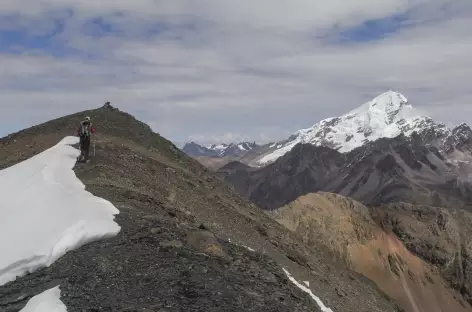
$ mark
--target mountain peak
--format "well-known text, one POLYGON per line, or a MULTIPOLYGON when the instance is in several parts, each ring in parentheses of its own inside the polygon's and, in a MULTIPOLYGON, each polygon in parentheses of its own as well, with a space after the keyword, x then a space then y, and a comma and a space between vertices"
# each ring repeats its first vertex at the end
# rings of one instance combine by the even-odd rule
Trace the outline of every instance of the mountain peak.
POLYGON ((465 123, 463 123, 455 127, 452 131, 453 134, 462 133, 460 132, 472 133, 472 129, 465 123))
POLYGON ((418 114, 412 106, 408 102, 407 98, 398 92, 392 91, 388 91, 376 97, 372 100, 365 103, 347 114, 347 116, 352 115, 367 115, 362 118, 366 118, 370 121, 384 123, 385 125, 389 125, 401 118, 407 118, 418 114))
POLYGON ((343 153, 348 152, 369 142, 382 138, 392 138, 402 134, 410 137, 413 133, 424 134, 428 137, 438 135, 443 137, 448 135, 451 131, 443 124, 434 122, 431 118, 424 116, 410 105, 406 97, 400 93, 390 90, 380 95, 342 116, 323 120, 307 129, 298 130, 288 139, 277 144, 278 148, 265 155, 259 159, 259 164, 263 165, 272 162, 289 151, 298 143, 308 143, 313 145, 330 147, 343 153))
POLYGON ((379 105, 384 106, 388 106, 401 107, 408 104, 408 101, 406 97, 400 93, 390 90, 386 92, 381 94, 375 98, 370 102, 372 107, 373 106, 379 105))
POLYGON ((446 151, 448 153, 452 152, 455 149, 462 151, 466 150, 471 151, 472 149, 472 129, 465 123, 463 123, 452 129, 451 134, 447 137, 446 142, 447 146, 446 151))

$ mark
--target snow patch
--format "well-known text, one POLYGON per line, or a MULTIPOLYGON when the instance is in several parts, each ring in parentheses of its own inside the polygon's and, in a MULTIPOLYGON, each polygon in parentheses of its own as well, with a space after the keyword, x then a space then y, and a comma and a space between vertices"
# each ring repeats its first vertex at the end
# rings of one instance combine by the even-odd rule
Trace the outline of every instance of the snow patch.
POLYGON ((60 290, 58 285, 56 287, 48 290, 38 295, 31 298, 26 305, 20 312, 67 312, 67 309, 60 299, 60 290))
POLYGON ((210 151, 211 152, 216 153, 217 157, 232 156, 237 155, 241 153, 246 152, 254 148, 254 144, 247 142, 242 142, 238 143, 233 143, 227 144, 223 143, 219 144, 213 144, 207 147, 210 151))
POLYGON ((303 291, 309 294, 314 301, 315 299, 315 301, 320 308, 322 312, 333 312, 330 308, 326 307, 322 301, 321 302, 320 298, 313 294, 311 290, 305 286, 301 284, 294 278, 292 276, 284 267, 283 269, 284 273, 286 274, 290 281, 303 291))
POLYGON ((66 137, 55 146, 31 158, 4 170, 0 171, 0 197, 2 201, 0 207, 0 285, 4 284, 35 270, 49 266, 69 251, 96 240, 112 237, 120 231, 120 226, 114 222, 114 216, 120 212, 109 202, 93 195, 85 190, 85 186, 76 176, 73 170, 79 151, 70 145, 78 143, 78 137, 66 137))
POLYGON ((293 141, 289 144, 285 146, 281 147, 277 146, 278 149, 271 153, 266 155, 259 159, 258 163, 262 165, 263 164, 274 162, 276 160, 287 153, 296 145, 302 141, 297 139, 293 141))
POLYGON ((207 148, 216 152, 221 152, 227 149, 228 147, 228 145, 226 144, 221 144, 215 145, 217 144, 213 144, 209 146, 207 146, 207 148))
POLYGON ((250 251, 253 252, 255 252, 255 249, 252 248, 247 246, 242 246, 244 247, 250 251))
POLYGON ((246 248, 247 249, 252 252, 255 252, 255 249, 252 248, 247 246, 235 243, 232 242, 230 238, 228 238, 228 242, 234 245, 246 248))

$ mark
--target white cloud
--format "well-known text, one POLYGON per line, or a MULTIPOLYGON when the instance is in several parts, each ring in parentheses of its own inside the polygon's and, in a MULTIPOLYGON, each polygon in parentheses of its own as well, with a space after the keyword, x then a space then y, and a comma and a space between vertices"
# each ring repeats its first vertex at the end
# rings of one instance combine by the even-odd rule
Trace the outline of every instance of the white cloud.
MULTIPOLYGON (((50 33, 59 26, 53 19, 59 19, 65 30, 51 38, 52 46, 65 51, 52 55, 51 48, 34 50, 18 47, 16 54, 0 54, 0 122, 17 125, 16 129, 66 113, 101 105, 106 101, 131 112, 152 125, 156 131, 177 141, 192 139, 208 142, 234 140, 276 140, 299 128, 309 126, 323 118, 340 114, 391 88, 404 93, 413 104, 429 111, 433 116, 450 123, 469 121, 461 112, 470 106, 472 65, 470 58, 472 51, 472 4, 467 0, 393 0, 329 1, 287 0, 233 1, 211 0, 135 1, 43 0, 1 1, 0 10, 2 15, 20 14, 12 18, 15 29, 27 29, 31 32, 50 33), (414 24, 385 39, 368 42, 335 42, 336 30, 359 24, 367 20, 386 17, 409 12, 405 24, 414 24), (100 17, 116 31, 105 37, 86 35, 94 31, 89 19, 100 17)), ((8 26, 0 23, 0 31, 8 26)))

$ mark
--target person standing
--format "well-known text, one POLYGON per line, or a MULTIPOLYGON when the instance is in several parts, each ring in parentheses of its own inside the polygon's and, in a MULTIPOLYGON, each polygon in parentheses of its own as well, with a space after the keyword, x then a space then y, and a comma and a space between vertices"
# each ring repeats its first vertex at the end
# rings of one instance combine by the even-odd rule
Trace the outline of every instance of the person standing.
POLYGON ((93 127, 89 117, 87 116, 80 124, 78 129, 77 130, 77 135, 79 136, 80 140, 80 151, 81 153, 78 159, 78 161, 87 162, 89 157, 90 148, 91 140, 91 134, 95 133, 96 131, 94 127, 93 127))

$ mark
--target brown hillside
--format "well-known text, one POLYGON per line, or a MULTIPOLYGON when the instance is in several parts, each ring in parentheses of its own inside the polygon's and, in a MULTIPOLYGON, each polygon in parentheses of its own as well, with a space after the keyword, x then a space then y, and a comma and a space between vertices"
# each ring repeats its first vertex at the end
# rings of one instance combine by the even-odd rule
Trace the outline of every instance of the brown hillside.
POLYGON ((471 307, 443 280, 433 267, 409 251, 406 247, 394 234, 390 234, 382 230, 373 219, 367 207, 351 199, 338 195, 327 193, 317 193, 303 196, 288 205, 269 213, 280 223, 299 235, 308 247, 323 245, 333 251, 335 255, 347 263, 351 268, 373 280, 379 287, 389 295, 397 300, 404 309, 411 312, 472 311, 471 307))

